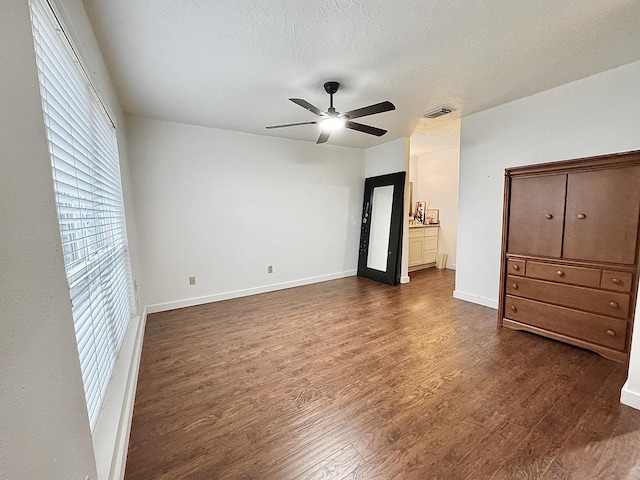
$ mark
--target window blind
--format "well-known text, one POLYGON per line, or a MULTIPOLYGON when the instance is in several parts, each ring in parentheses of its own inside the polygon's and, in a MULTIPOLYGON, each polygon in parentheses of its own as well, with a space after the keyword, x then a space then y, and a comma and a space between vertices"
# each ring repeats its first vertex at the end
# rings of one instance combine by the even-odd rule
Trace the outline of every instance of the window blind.
POLYGON ((30 0, 31 17, 45 124, 53 173, 53 180, 66 274, 69 285, 77 343, 91 428, 95 426, 118 353, 129 321, 133 313, 133 293, 128 252, 116 133, 113 125, 90 83, 81 62, 48 0, 30 0))

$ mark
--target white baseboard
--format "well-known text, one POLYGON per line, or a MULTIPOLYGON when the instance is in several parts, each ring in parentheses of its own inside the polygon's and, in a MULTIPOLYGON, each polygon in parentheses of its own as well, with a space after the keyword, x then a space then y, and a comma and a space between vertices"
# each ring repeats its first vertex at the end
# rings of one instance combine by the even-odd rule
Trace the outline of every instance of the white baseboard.
POLYGON ((629 381, 627 380, 624 385, 621 392, 621 397, 620 399, 621 403, 630 407, 640 410, 640 392, 634 391, 628 388, 629 381))
POLYGON ((247 289, 233 291, 193 298, 157 304, 147 306, 146 311, 150 314, 170 310, 236 298, 285 289, 316 283, 357 275, 357 270, 348 271, 297 280, 247 289))
POLYGON ((447 269, 456 270, 456 264, 451 263, 447 263, 446 268, 447 269))
POLYGON ((401 277, 400 279, 400 283, 403 284, 410 283, 410 277, 408 276, 404 277, 401 277))
POLYGON ((496 309, 498 308, 498 304, 497 300, 487 298, 475 295, 468 294, 454 289, 453 296, 454 298, 485 306, 496 309))
POLYGON ((115 366, 113 375, 105 397, 105 402, 93 434, 94 449, 99 480, 120 480, 124 479, 130 432, 142 347, 147 314, 146 308, 140 317, 132 319, 115 366))

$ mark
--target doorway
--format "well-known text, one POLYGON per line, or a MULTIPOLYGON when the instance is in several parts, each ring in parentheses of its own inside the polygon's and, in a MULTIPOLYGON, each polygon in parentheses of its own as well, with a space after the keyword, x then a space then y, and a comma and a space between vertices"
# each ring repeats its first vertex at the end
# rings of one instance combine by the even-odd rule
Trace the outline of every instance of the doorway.
POLYGON ((409 217, 409 276, 415 271, 436 266, 436 261, 446 255, 447 259, 442 268, 456 269, 456 255, 460 142, 460 119, 452 116, 444 116, 434 119, 421 118, 410 139, 410 159, 408 177, 413 193, 411 201, 412 213, 416 213, 416 204, 423 201, 424 217, 429 217, 430 221, 409 217), (425 229, 424 222, 429 225, 425 229))

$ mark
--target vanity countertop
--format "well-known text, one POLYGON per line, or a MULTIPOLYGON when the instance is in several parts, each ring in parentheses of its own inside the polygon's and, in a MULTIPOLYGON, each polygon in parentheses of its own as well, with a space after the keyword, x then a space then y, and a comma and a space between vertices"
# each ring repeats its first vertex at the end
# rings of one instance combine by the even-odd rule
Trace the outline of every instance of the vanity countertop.
POLYGON ((409 228, 417 228, 434 227, 438 227, 439 225, 439 223, 435 223, 433 224, 417 224, 409 225, 409 228))

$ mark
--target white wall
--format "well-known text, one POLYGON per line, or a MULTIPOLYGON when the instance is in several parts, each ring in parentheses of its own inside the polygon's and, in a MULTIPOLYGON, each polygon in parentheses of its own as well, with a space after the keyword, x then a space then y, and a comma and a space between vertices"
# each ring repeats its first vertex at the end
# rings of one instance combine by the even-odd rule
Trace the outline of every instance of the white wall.
POLYGON ((153 311, 260 292, 355 274, 359 239, 359 221, 364 185, 364 159, 363 150, 260 136, 131 116, 127 118, 141 244, 143 271, 147 286, 144 302, 153 311), (188 276, 196 276, 196 285, 189 287, 188 276), (274 274, 267 273, 267 265, 273 265, 274 274))
MULTIPOLYGON (((373 147, 365 150, 365 176, 366 178, 404 171, 408 173, 410 160, 409 147, 409 138, 402 138, 373 147)), ((407 283, 411 280, 408 275, 408 223, 407 219, 409 210, 409 197, 408 184, 409 180, 407 175, 405 182, 405 189, 403 223, 402 250, 401 265, 401 283, 407 283)))
POLYGON ((0 478, 19 480, 96 478, 91 435, 87 416, 69 297, 62 256, 53 191, 50 162, 48 155, 27 1, 22 0, 5 0, 0 17, 0 64, 4 73, 0 88, 0 236, 0 359, 0 478))
POLYGON ((404 171, 407 171, 409 158, 409 138, 400 138, 393 141, 388 142, 365 150, 365 176, 366 178, 404 171))
MULTIPOLYGON (((498 299, 504 169, 508 167, 640 149, 640 61, 463 118, 462 123, 457 268, 455 297, 495 307, 498 299)), ((636 335, 633 342, 629 381, 626 388, 640 400, 640 336, 636 335)), ((639 322, 636 309, 636 328, 639 322)))
POLYGON ((413 183, 414 193, 414 202, 421 200, 430 202, 429 208, 439 208, 440 224, 438 246, 439 252, 448 253, 447 268, 456 269, 456 251, 458 212, 458 189, 460 148, 454 148, 445 150, 411 157, 410 174, 410 179, 413 183))
POLYGON ((623 387, 621 394, 621 402, 640 410, 640 297, 636 304, 635 318, 633 332, 632 350, 631 350, 627 382, 623 387))

